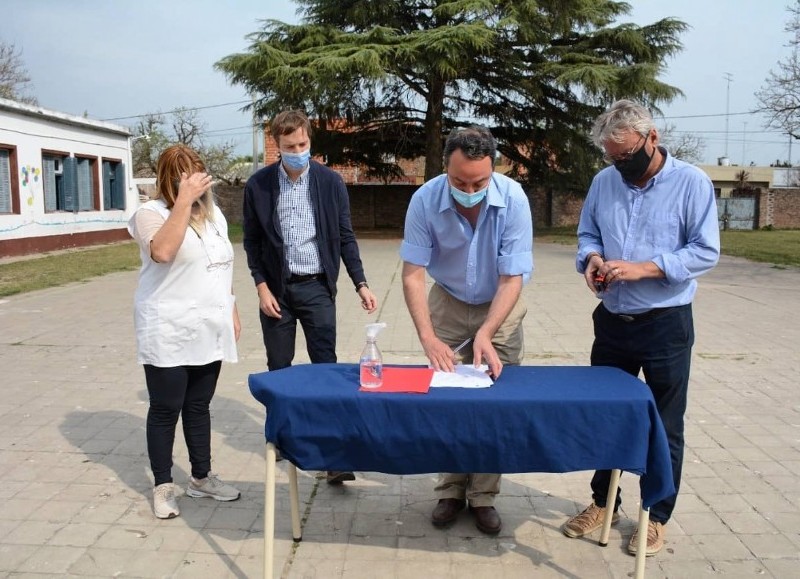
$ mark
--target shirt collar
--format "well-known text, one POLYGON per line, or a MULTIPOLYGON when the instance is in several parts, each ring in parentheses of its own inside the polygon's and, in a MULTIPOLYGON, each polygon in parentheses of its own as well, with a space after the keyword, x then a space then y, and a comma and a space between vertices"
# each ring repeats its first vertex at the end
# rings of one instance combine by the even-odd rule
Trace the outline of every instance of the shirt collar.
MULTIPOLYGON (((286 171, 281 160, 278 161, 279 167, 279 173, 283 179, 288 180, 291 184, 292 180, 286 171)), ((301 181, 306 178, 310 169, 310 160, 305 168, 298 178, 298 181, 301 181)))

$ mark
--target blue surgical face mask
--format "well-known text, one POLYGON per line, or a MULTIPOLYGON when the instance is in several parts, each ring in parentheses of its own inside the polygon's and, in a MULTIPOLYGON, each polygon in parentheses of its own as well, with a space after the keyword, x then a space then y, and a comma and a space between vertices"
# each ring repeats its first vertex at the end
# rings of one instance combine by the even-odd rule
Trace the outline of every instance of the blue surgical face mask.
POLYGON ((486 196, 488 190, 488 186, 471 194, 466 193, 462 191, 450 184, 450 194, 458 204, 466 208, 470 208, 480 203, 486 196))
POLYGON ((281 151, 281 158, 286 167, 293 170, 301 170, 305 168, 309 161, 311 155, 310 152, 310 148, 300 153, 294 153, 281 151))

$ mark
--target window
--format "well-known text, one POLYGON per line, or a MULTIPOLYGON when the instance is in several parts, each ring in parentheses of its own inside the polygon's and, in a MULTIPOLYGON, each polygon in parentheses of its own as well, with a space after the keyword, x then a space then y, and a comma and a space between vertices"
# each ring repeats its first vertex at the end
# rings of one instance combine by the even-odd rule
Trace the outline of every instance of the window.
POLYGON ((125 210, 125 181, 124 164, 118 160, 104 159, 102 163, 103 193, 103 210, 125 210))
POLYGON ((9 145, 0 144, 0 214, 17 214, 20 212, 19 189, 17 170, 16 147, 9 145))
POLYGON ((97 157, 81 156, 76 154, 76 167, 78 206, 79 211, 95 210, 99 208, 99 187, 97 171, 97 157))
POLYGON ((45 212, 66 211, 77 211, 75 174, 76 168, 75 160, 69 157, 67 153, 51 151, 43 151, 42 157, 45 212))

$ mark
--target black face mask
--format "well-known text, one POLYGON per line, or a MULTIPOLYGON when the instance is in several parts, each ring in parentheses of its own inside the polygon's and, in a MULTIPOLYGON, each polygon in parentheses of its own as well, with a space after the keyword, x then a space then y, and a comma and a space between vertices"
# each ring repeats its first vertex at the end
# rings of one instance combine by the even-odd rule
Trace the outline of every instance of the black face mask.
POLYGON ((646 172, 655 153, 655 147, 651 155, 646 154, 646 141, 636 152, 631 155, 630 159, 624 160, 619 160, 614 162, 615 167, 626 181, 634 183, 639 181, 646 172))

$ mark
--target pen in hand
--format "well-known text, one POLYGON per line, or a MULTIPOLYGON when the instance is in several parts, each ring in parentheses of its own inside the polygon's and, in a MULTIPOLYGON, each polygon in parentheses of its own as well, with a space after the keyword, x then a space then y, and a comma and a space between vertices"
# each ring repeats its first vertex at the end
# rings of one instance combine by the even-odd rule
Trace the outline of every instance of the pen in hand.
POLYGON ((457 354, 460 350, 472 341, 471 337, 465 340, 453 349, 453 355, 457 354))

